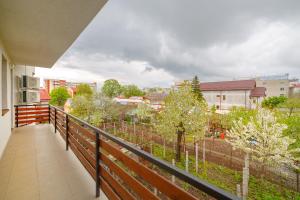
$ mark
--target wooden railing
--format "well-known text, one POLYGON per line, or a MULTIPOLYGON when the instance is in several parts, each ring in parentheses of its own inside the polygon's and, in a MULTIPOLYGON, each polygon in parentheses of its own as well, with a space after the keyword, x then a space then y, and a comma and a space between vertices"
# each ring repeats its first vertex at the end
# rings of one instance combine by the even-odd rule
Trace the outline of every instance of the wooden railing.
POLYGON ((15 123, 16 127, 27 125, 33 123, 39 123, 50 122, 50 106, 47 104, 39 104, 35 105, 31 104, 33 105, 15 105, 15 123))
POLYGON ((66 143, 66 150, 71 149, 95 181, 96 185, 96 197, 100 196, 100 187, 109 199, 178 199, 191 200, 200 199, 207 194, 217 199, 238 199, 237 197, 204 181, 199 179, 188 173, 166 162, 159 159, 131 144, 123 140, 93 126, 72 115, 68 114, 56 107, 50 106, 50 122, 54 125, 55 133, 58 131, 66 143), (171 181, 171 176, 177 177, 176 182, 171 181))

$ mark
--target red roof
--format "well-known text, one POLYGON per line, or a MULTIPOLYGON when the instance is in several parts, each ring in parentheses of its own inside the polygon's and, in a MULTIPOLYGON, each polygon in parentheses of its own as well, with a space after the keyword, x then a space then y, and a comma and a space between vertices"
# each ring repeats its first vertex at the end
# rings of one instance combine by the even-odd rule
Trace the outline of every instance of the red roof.
POLYGON ((250 96, 253 97, 262 97, 266 96, 266 92, 265 94, 266 90, 266 88, 264 87, 258 87, 254 88, 252 91, 251 89, 251 93, 250 96))
POLYGON ((251 90, 255 88, 256 84, 255 80, 239 80, 235 81, 230 81, 212 82, 200 83, 200 89, 203 91, 219 91, 238 90, 251 90))
POLYGON ((41 88, 39 89, 40 97, 40 101, 49 101, 51 99, 47 91, 45 90, 47 89, 41 88))

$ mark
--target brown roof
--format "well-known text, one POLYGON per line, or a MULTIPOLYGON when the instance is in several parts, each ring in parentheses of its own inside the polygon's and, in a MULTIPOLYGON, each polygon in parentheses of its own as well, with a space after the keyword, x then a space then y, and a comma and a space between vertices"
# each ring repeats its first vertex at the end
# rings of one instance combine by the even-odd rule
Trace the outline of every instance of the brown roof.
POLYGON ((266 88, 264 87, 258 87, 254 88, 252 91, 251 89, 251 93, 250 96, 253 97, 262 97, 266 96, 266 92, 265 94, 266 90, 266 88))
POLYGON ((200 83, 200 89, 203 91, 218 91, 237 90, 251 90, 255 88, 256 84, 255 80, 239 80, 235 81, 230 81, 212 82, 200 83))

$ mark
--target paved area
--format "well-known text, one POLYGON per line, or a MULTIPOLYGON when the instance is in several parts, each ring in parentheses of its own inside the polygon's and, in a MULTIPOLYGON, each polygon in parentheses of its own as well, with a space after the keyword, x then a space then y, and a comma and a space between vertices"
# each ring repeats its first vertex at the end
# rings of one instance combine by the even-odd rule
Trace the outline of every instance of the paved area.
MULTIPOLYGON (((22 127, 14 129, 0 162, 0 200, 63 200, 95 200, 95 183, 76 157, 71 150, 65 152, 65 145, 64 140, 60 137, 59 133, 54 134, 53 129, 49 124, 43 125, 35 125, 22 127)), ((106 200, 105 195, 101 192, 99 199, 106 200)))

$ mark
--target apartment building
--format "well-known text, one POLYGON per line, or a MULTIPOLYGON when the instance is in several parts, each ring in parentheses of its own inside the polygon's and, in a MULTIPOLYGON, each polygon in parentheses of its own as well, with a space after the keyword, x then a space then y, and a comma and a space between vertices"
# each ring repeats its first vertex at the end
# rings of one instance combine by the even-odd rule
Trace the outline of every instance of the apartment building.
POLYGON ((266 89, 263 87, 257 87, 255 80, 239 80, 235 81, 230 81, 212 82, 208 82, 200 83, 200 88, 206 101, 207 101, 209 107, 214 106, 219 110, 227 110, 234 106, 244 107, 250 109, 255 108, 261 103, 265 96, 266 89))
POLYGON ((265 87, 266 89, 266 97, 277 96, 284 96, 288 97, 289 95, 289 89, 290 85, 289 74, 285 74, 283 75, 265 76, 263 76, 255 78, 256 83, 257 87, 265 87))
POLYGON ((81 83, 88 84, 95 92, 97 89, 97 83, 95 82, 88 83, 86 82, 74 82, 58 79, 44 79, 44 86, 47 92, 50 94, 50 93, 54 88, 61 87, 66 87, 72 89, 74 92, 74 90, 78 85, 83 84, 81 83))

